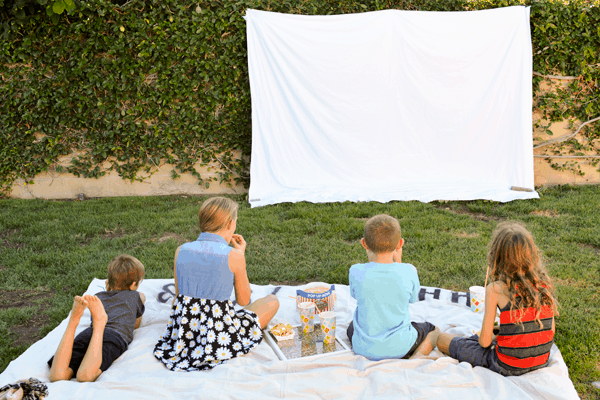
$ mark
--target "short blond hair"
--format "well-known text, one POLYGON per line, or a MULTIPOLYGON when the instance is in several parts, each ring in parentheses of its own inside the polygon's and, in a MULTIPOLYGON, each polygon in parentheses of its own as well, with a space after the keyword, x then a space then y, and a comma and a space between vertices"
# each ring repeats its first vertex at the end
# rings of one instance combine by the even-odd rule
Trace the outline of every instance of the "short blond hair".
POLYGON ((199 226, 201 232, 216 232, 226 227, 229 222, 237 219, 237 214, 238 204, 234 201, 228 198, 222 197, 212 197, 205 201, 202 205, 199 212, 199 226))
POLYGON ((369 219, 365 224, 364 233, 364 238, 367 246, 373 253, 382 253, 391 252, 395 250, 401 238, 401 231, 399 223, 396 218, 383 214, 379 214, 369 219))
POLYGON ((144 277, 145 273, 145 269, 142 263, 136 258, 127 254, 122 254, 112 259, 108 266, 108 275, 107 290, 128 290, 133 283, 139 283, 144 277))

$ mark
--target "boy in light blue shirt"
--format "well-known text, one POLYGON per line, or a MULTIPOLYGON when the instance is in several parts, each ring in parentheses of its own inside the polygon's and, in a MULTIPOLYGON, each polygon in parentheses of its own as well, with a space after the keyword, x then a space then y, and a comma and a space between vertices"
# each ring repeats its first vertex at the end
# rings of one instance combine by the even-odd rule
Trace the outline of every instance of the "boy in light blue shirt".
POLYGON ((349 272, 350 293, 357 301, 357 307, 347 332, 355 353, 362 355, 371 360, 378 360, 392 358, 421 358, 427 356, 435 348, 440 330, 429 322, 418 323, 410 321, 409 304, 417 301, 420 284, 416 269, 413 265, 401 263, 403 240, 398 221, 393 217, 381 214, 373 217, 366 222, 361 244, 366 250, 369 263, 352 265, 349 272))

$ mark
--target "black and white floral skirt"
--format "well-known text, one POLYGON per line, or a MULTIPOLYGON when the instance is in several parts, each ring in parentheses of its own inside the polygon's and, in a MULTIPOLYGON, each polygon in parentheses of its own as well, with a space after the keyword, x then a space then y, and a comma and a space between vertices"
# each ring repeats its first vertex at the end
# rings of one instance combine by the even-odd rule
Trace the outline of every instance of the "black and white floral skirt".
POLYGON ((254 312, 242 309, 236 312, 231 300, 223 301, 202 299, 186 296, 179 294, 173 304, 166 330, 160 337, 153 354, 169 369, 175 371, 188 371, 209 370, 222 363, 237 356, 246 354, 259 344, 263 336, 258 317, 254 312))

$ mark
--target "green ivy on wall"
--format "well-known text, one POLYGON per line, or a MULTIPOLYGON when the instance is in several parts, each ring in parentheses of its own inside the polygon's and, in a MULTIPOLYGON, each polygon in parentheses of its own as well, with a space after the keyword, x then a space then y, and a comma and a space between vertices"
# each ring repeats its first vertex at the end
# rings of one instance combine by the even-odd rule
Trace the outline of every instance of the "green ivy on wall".
MULTIPOLYGON (((558 120, 587 121, 600 115, 600 12, 597 1, 563 1, 441 0, 398 1, 337 0, 229 0, 213 1, 133 0, 117 4, 104 0, 74 1, 75 7, 51 17, 39 12, 32 18, 11 19, 10 14, 0 6, 9 33, 0 42, 0 195, 6 195, 16 179, 30 180, 40 173, 56 167, 60 157, 75 154, 65 170, 78 176, 99 177, 114 169, 124 179, 143 180, 165 162, 175 166, 173 179, 184 173, 192 173, 205 188, 218 178, 204 176, 196 170, 195 165, 218 165, 220 181, 248 185, 251 142, 251 103, 248 77, 244 14, 247 8, 289 13, 317 15, 366 12, 387 9, 438 11, 463 11, 519 5, 531 5, 531 26, 534 55, 534 80, 535 106, 543 116, 540 127, 558 120), (542 80, 555 88, 550 91, 540 89, 542 80), (568 77, 568 85, 559 85, 563 80, 546 76, 568 77)), ((548 154, 572 156, 600 151, 600 123, 590 123, 581 130, 580 137, 548 145, 548 154)), ((563 163, 552 159, 557 168, 578 168, 577 158, 563 163)))

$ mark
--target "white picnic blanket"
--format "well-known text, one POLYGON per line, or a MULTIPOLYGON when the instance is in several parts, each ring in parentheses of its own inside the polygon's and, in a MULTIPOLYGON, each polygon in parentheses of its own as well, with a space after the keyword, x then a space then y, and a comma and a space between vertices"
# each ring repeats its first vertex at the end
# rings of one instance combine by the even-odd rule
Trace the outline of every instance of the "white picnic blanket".
MULTIPOLYGON (((46 363, 55 351, 66 327, 68 319, 12 362, 0 376, 0 386, 31 377, 47 382, 50 394, 48 399, 178 399, 325 398, 362 399, 366 398, 447 399, 579 399, 568 374, 568 370, 557 347, 553 345, 550 366, 519 377, 504 377, 485 369, 458 362, 434 350, 428 360, 388 360, 373 362, 350 351, 327 354, 309 358, 281 361, 265 340, 248 355, 234 359, 210 371, 184 373, 168 371, 152 354, 153 348, 168 319, 173 279, 149 279, 142 282, 140 290, 147 295, 146 310, 140 328, 135 331, 134 339, 127 351, 93 383, 79 383, 74 380, 54 383, 48 383, 49 369, 46 363)), ((443 331, 467 335, 480 328, 482 316, 471 312, 466 306, 464 293, 455 294, 445 289, 421 287, 424 300, 410 306, 411 318, 416 321, 426 320, 435 324, 443 331)), ((296 326, 300 323, 294 300, 295 290, 311 286, 252 286, 252 300, 275 292, 280 301, 280 309, 272 323, 286 322, 296 326)), ((345 336, 345 329, 350 321, 356 304, 346 285, 336 285, 338 335, 345 336)), ((104 289, 104 280, 94 279, 85 294, 93 294, 104 289)), ((78 332, 89 326, 89 310, 79 325, 78 332)))

